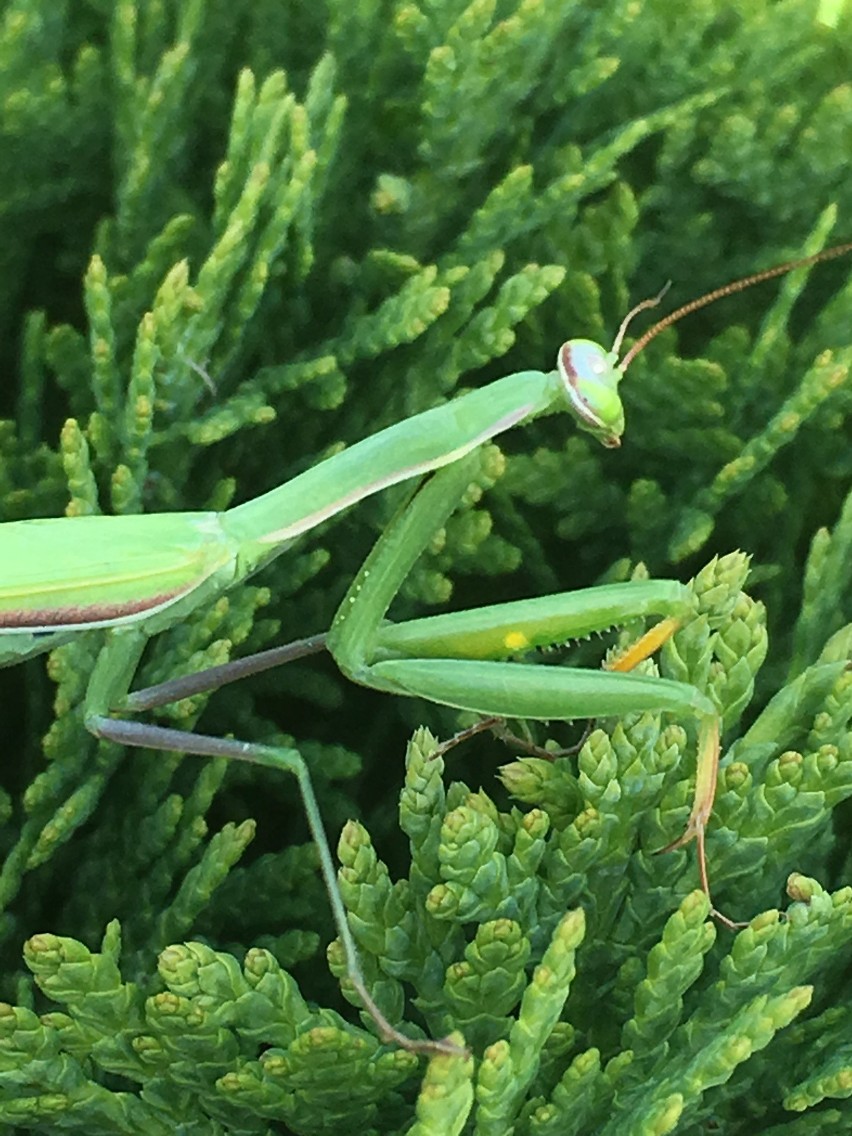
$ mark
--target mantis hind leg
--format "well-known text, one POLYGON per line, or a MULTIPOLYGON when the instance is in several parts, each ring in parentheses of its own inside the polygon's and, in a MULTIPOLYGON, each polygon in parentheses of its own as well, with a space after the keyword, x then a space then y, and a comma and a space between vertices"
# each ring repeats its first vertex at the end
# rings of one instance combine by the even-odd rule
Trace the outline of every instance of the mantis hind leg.
MULTIPOLYGON (((333 860, 308 769, 299 751, 291 748, 266 746, 175 729, 112 716, 111 708, 127 706, 127 693, 147 640, 144 631, 129 627, 113 628, 99 656, 86 695, 85 726, 96 737, 125 746, 239 760, 290 773, 297 779, 311 835, 318 851, 322 877, 329 898, 334 924, 344 950, 348 976, 382 1039, 414 1053, 456 1055, 464 1051, 450 1040, 415 1040, 403 1034, 388 1021, 367 988, 338 884, 333 860)), ((218 668, 142 691, 135 707, 161 705, 178 697, 210 689, 248 673, 256 673, 287 660, 325 648, 324 637, 315 637, 218 668)))
POLYGON ((331 852, 307 766, 297 750, 236 741, 128 720, 92 715, 86 719, 87 727, 96 737, 122 745, 162 751, 176 751, 194 755, 235 759, 290 773, 297 778, 310 831, 319 854, 321 871, 330 902, 335 928, 343 946, 347 967, 347 975, 383 1040, 415 1053, 457 1055, 463 1051, 449 1039, 433 1040, 415 1040, 403 1034, 391 1024, 378 1006, 366 986, 354 941, 338 886, 331 852))

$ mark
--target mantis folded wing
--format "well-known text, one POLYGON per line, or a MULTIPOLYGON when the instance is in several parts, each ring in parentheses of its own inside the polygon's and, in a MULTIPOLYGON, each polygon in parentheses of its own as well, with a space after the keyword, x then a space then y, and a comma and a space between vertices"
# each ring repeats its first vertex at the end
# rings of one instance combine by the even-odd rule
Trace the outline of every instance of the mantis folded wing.
MULTIPOLYGON (((653 581, 592 589, 398 624, 385 623, 385 613, 412 565, 461 500, 477 471, 477 448, 490 439, 545 412, 568 409, 578 426, 609 447, 619 446, 625 422, 617 387, 629 362, 657 331, 702 304, 788 270, 850 251, 848 244, 734 283, 665 317, 618 363, 626 319, 610 352, 585 339, 566 342, 559 351, 556 371, 517 373, 379 432, 258 498, 228 511, 36 520, 0 524, 0 665, 9 665, 56 647, 87 628, 107 631, 85 698, 85 724, 95 736, 146 748, 228 757, 288 770, 297 777, 352 982, 385 1039, 421 1052, 457 1052, 450 1041, 412 1041, 387 1021, 365 986, 307 769, 299 752, 173 730, 114 716, 186 695, 189 685, 174 682, 136 695, 128 694, 146 641, 256 572, 315 526, 382 488, 435 471, 382 536, 346 596, 327 637, 311 642, 310 650, 327 646, 346 676, 377 689, 507 718, 569 719, 616 715, 646 709, 684 712, 699 721, 697 786, 688 825, 677 846, 696 837, 703 888, 709 893, 704 857, 704 832, 714 796, 719 740, 717 710, 697 688, 665 679, 623 673, 652 652, 693 609, 689 591, 677 582, 653 581), (608 672, 521 665, 506 660, 527 648, 556 643, 650 613, 666 619, 608 672)), ((239 662, 195 679, 192 690, 210 689, 238 675, 239 662)), ((270 652, 255 669, 282 661, 282 652, 270 652)))

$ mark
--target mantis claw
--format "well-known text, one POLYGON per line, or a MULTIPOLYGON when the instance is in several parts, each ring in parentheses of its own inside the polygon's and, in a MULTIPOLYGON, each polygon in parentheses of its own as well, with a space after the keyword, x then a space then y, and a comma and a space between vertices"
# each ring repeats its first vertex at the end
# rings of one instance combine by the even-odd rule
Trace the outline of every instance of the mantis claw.
POLYGON ((440 1055, 461 1057, 467 1059, 471 1054, 467 1048, 458 1044, 450 1038, 415 1040, 403 1034, 390 1024, 370 994, 360 976, 350 973, 348 977, 378 1031, 382 1041, 396 1045, 400 1048, 419 1055, 432 1056, 440 1055))

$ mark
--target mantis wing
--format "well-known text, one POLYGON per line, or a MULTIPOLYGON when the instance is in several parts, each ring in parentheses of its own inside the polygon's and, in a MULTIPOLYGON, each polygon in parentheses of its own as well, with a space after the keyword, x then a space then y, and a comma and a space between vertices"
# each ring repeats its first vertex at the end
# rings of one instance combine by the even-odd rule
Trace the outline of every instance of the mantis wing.
POLYGON ((109 517, 53 518, 0 524, 0 666, 52 648, 69 636, 62 633, 140 621, 166 611, 215 577, 220 591, 236 576, 236 550, 222 532, 217 513, 176 513, 109 517))

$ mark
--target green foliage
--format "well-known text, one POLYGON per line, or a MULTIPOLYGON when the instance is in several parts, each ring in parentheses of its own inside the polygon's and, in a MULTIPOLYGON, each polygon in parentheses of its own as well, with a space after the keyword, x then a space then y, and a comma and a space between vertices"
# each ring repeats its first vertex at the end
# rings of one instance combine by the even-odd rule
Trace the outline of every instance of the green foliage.
MULTIPOLYGON (((575 761, 520 757, 493 779, 506 747, 481 742, 483 764, 444 788, 442 758, 425 731, 411 741, 399 816, 407 851, 390 812, 406 737, 424 720, 445 738, 459 722, 431 707, 354 690, 319 660, 170 708, 168 721, 272 744, 296 744, 315 774, 326 824, 341 835, 341 881, 373 996, 413 1037, 460 1031, 474 1057, 438 1056, 425 1067, 355 1024, 318 950, 329 924, 293 783, 269 772, 94 744, 79 712, 98 639, 88 635, 2 678, 5 736, 0 884, 0 1131, 107 1133, 558 1133, 839 1132, 848 1129, 850 844, 831 814, 851 794, 852 294, 843 261, 746 292, 659 336, 632 365, 624 385, 628 428, 621 452, 605 451, 552 416, 506 438, 503 478, 451 522, 412 574, 394 615, 519 597, 631 576, 640 560, 652 575, 695 575, 700 611, 661 654, 661 671, 707 689, 723 711, 725 754, 707 848, 715 901, 731 916, 756 919, 735 937, 709 922, 691 853, 652 854, 682 831, 694 776, 695 723, 648 716, 597 725, 575 761), (751 554, 750 599, 738 547, 751 554)), ((832 2, 698 0, 680 20, 666 0, 570 5, 561 0, 330 0, 326 5, 232 0, 6 0, 0 7, 0 303, 5 384, 0 404, 0 518, 205 508, 247 499, 385 425, 515 369, 550 367, 562 340, 581 334, 608 344, 628 306, 673 278, 674 303, 760 268, 850 237, 850 7, 832 2)), ((327 628, 338 601, 401 498, 391 492, 366 503, 284 555, 260 577, 151 644, 139 685, 327 628)), ((449 754, 454 775, 475 746, 449 754)))

